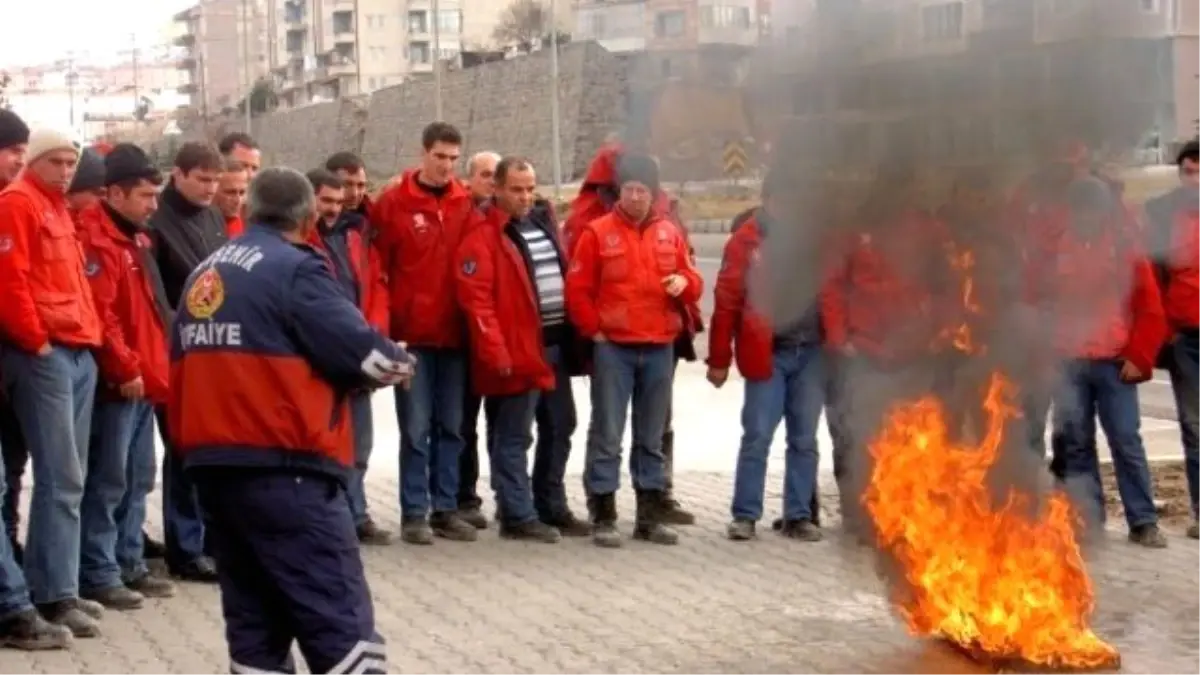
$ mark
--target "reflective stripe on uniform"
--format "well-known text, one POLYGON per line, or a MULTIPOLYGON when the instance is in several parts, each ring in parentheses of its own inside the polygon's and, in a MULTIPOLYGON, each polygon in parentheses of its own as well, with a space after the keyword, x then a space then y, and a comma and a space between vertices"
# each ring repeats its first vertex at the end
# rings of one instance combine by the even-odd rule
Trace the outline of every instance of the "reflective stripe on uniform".
POLYGON ((346 655, 340 662, 326 672, 332 674, 382 674, 387 672, 386 655, 386 650, 381 637, 378 641, 370 640, 360 640, 346 655))

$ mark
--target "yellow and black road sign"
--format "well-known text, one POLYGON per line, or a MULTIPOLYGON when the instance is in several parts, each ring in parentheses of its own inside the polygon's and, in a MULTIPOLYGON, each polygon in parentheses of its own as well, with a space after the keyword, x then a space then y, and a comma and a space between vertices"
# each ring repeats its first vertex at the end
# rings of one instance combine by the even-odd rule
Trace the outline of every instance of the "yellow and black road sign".
POLYGON ((745 150, 742 144, 737 141, 731 141, 724 147, 723 158, 724 172, 727 178, 737 178, 745 175, 748 163, 748 158, 745 150))

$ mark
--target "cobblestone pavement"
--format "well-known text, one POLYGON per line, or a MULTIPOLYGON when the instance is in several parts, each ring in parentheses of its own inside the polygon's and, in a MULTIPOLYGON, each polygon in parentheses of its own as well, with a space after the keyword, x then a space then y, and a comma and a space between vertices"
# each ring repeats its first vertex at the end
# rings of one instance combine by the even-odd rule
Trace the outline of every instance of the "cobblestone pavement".
MULTIPOLYGON (((690 471, 679 476, 680 497, 699 512, 700 525, 686 529, 681 545, 671 548, 631 542, 621 550, 597 550, 586 541, 568 540, 557 546, 502 541, 491 531, 471 545, 440 541, 428 549, 399 545, 365 550, 381 634, 388 638, 393 672, 929 672, 987 672, 940 644, 911 640, 887 610, 866 554, 840 541, 833 528, 824 543, 804 544, 765 534, 756 542, 734 543, 723 539, 730 475, 690 471)), ((1198 672, 1198 547, 1174 531, 1167 551, 1148 551, 1130 546, 1115 532, 1094 557, 1093 570, 1100 596, 1096 629, 1123 649, 1125 672, 1198 672)), ((77 642, 73 652, 31 654, 0 652, 0 672, 162 673, 227 672, 217 592, 211 586, 185 585, 177 598, 152 602, 139 612, 106 615, 103 638, 77 642)), ((382 472, 371 480, 370 495, 376 517, 396 528, 394 477, 382 472)), ((768 501, 769 513, 778 507, 777 491, 768 501)), ((628 499, 622 506, 623 517, 633 512, 628 499)))
MULTIPOLYGON (((671 548, 631 542, 620 551, 598 550, 586 541, 567 540, 557 546, 500 541, 492 530, 471 545, 442 542, 426 549, 401 545, 365 551, 380 631, 388 639, 391 665, 396 672, 984 672, 943 645, 911 640, 888 610, 867 554, 830 536, 817 545, 785 541, 767 532, 756 542, 734 544, 723 537, 739 433, 740 381, 716 391, 703 380, 703 366, 683 363, 676 382, 677 490, 685 504, 697 511, 701 524, 684 530, 681 545, 671 548)), ((1093 571, 1098 591, 1097 631, 1122 648, 1126 672, 1197 672, 1200 626, 1200 547, 1174 530, 1168 550, 1149 551, 1129 546, 1115 530, 1110 543, 1094 555, 1093 571)), ((0 651, 0 673, 60 672, 221 672, 228 669, 216 588, 187 584, 176 599, 153 601, 138 613, 108 615, 101 640, 78 641, 74 652, 30 655, 0 651)), ((397 529, 397 433, 391 395, 374 396, 376 452, 369 477, 372 512, 387 527, 397 529)), ((1151 455, 1181 456, 1175 423, 1143 418, 1143 430, 1151 455)), ((569 485, 578 514, 583 512, 580 478, 583 451, 572 452, 569 485)), ((574 383, 581 424, 573 439, 575 449, 582 449, 588 412, 585 382, 574 383)), ((780 475, 770 476, 768 519, 778 511, 780 475)), ((830 467, 829 438, 823 426, 819 435, 822 471, 830 467)), ((633 500, 623 489, 622 517, 628 532, 633 500)), ((781 467, 783 444, 777 437, 772 466, 781 467)), ((160 532, 156 505, 151 530, 160 532)))

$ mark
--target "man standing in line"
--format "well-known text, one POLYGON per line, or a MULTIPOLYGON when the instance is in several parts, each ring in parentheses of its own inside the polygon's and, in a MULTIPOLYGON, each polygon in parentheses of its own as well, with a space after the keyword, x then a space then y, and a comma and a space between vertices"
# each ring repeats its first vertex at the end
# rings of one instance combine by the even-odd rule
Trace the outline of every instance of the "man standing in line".
POLYGON ((249 134, 242 132, 231 132, 223 137, 219 142, 217 148, 223 158, 234 161, 245 167, 251 180, 262 167, 262 158, 261 151, 257 143, 249 134))
POLYGON ((81 595, 114 610, 140 609, 145 597, 168 597, 174 594, 173 584, 150 574, 144 559, 142 532, 146 511, 146 499, 155 482, 154 405, 166 403, 168 371, 166 328, 171 314, 144 228, 157 205, 161 175, 139 147, 121 143, 106 157, 106 196, 98 207, 82 213, 78 225, 87 256, 86 271, 104 328, 102 345, 97 354, 100 376, 84 486, 80 575, 81 595))
POLYGON ((78 637, 98 635, 99 604, 79 599, 80 507, 97 373, 92 351, 101 345, 101 325, 84 272, 84 262, 65 198, 80 154, 72 139, 58 132, 40 129, 29 137, 28 165, 19 178, 0 194, 0 314, 0 332, 8 340, 1 357, 5 390, 12 401, 33 462, 34 482, 24 563, 33 601, 47 620, 67 627, 78 637))
MULTIPOLYGON (((479 496, 477 487, 480 470, 478 439, 478 421, 483 399, 473 391, 473 387, 467 386, 465 390, 462 433, 464 444, 459 463, 460 477, 458 495, 459 516, 478 529, 486 529, 488 521, 482 510, 482 500, 479 496)), ((500 155, 491 151, 483 151, 472 156, 468 163, 467 187, 477 208, 482 208, 495 194, 495 174, 500 155)), ((468 372, 473 367, 468 363, 468 372)))
MULTIPOLYGON (((158 208, 150 222, 150 234, 158 268, 172 311, 177 311, 184 283, 193 270, 214 251, 226 242, 225 219, 212 204, 217 192, 225 161, 217 151, 208 144, 194 142, 183 145, 177 153, 169 182, 163 190, 158 208)), ((180 468, 172 453, 167 452, 163 462, 163 516, 167 566, 172 575, 185 580, 212 583, 217 581, 215 563, 205 552, 205 530, 194 487, 180 468)), ((170 448, 163 408, 156 413, 165 445, 170 448)))
MULTIPOLYGON (((0 537, 0 647, 27 650, 65 649, 71 644, 71 633, 68 628, 48 623, 32 605, 25 576, 21 568, 21 561, 16 558, 16 529, 15 524, 17 496, 8 494, 6 489, 9 485, 7 471, 11 451, 17 451, 22 468, 27 455, 15 411, 6 395, 0 391, 0 440, 5 461, 0 467, 0 491, 4 509, 4 523, 8 530, 6 536, 0 537)), ((29 129, 15 113, 0 108, 0 193, 17 178, 24 166, 29 138, 29 129)), ((6 216, 0 211, 0 220, 6 216)), ((9 349, 6 344, 1 349, 9 349)))
POLYGON ((238 237, 244 232, 245 224, 242 217, 249 183, 251 177, 249 169, 239 161, 227 158, 224 162, 224 166, 220 178, 217 192, 212 204, 218 208, 225 220, 225 231, 227 238, 232 239, 238 237))
POLYGON ((214 553, 219 561, 221 599, 232 672, 296 672, 290 650, 295 640, 312 673, 386 673, 385 643, 376 631, 372 602, 344 489, 355 462, 347 392, 370 386, 405 385, 414 367, 404 350, 370 327, 330 274, 327 260, 308 244, 315 219, 314 194, 305 176, 291 169, 271 168, 261 171, 252 182, 248 202, 249 231, 202 262, 187 282, 171 334, 171 376, 168 412, 173 448, 196 484, 205 513, 211 518, 214 553))
MULTIPOLYGON (((334 277, 346 294, 359 308, 372 326, 384 334, 387 329, 386 306, 374 308, 361 304, 369 298, 384 299, 386 290, 369 288, 384 284, 377 265, 368 262, 370 250, 359 229, 361 215, 343 210, 346 202, 341 178, 326 169, 314 169, 306 175, 314 191, 317 211, 317 221, 310 235, 310 244, 326 253, 330 260, 334 277)), ((350 406, 353 419, 353 432, 355 447, 355 468, 347 487, 347 496, 360 543, 385 546, 391 542, 391 533, 379 527, 368 514, 365 479, 373 444, 373 422, 371 408, 371 389, 364 389, 350 393, 350 406)))
POLYGON ((577 241, 567 277, 567 308, 580 334, 594 341, 594 372, 591 378, 593 414, 589 436, 584 482, 589 501, 595 544, 605 547, 619 547, 615 493, 619 486, 621 446, 629 403, 642 412, 633 419, 641 427, 634 431, 630 467, 638 505, 634 537, 662 544, 677 544, 678 535, 666 525, 666 480, 661 445, 671 391, 675 339, 684 328, 684 317, 675 304, 698 302, 703 281, 690 262, 688 250, 679 229, 652 207, 659 186, 657 163, 647 155, 622 155, 617 167, 618 200, 613 211, 585 225, 577 241))
POLYGON ((396 389, 396 404, 401 436, 400 472, 401 538, 410 544, 432 545, 435 535, 455 541, 475 541, 478 530, 458 515, 459 458, 462 448, 462 406, 467 380, 463 317, 453 294, 455 257, 472 204, 469 192, 454 176, 454 167, 459 157, 463 138, 457 129, 443 121, 429 124, 422 134, 423 153, 420 167, 408 171, 379 197, 370 220, 379 230, 377 242, 389 282, 391 337, 410 345, 421 365, 408 389, 396 389))

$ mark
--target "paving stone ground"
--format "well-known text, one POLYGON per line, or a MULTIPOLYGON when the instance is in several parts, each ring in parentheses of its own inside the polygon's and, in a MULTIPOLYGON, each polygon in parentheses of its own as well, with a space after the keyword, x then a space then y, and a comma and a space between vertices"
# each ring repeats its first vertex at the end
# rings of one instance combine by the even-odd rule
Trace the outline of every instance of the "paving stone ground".
MULTIPOLYGON (((701 517, 675 548, 631 542, 621 550, 598 550, 585 540, 568 540, 556 546, 499 540, 493 530, 470 545, 440 541, 427 549, 399 545, 365 550, 380 631, 388 640, 392 672, 725 672, 734 673, 817 672, 916 673, 987 672, 943 645, 910 639, 884 603, 868 556, 841 540, 832 526, 824 543, 789 542, 765 532, 757 542, 733 543, 724 538, 730 475, 689 471, 679 476, 679 494, 701 517)), ((1170 548, 1156 552, 1133 547, 1117 531, 1093 556, 1092 568, 1098 591, 1097 631, 1122 648, 1125 672, 1197 672, 1200 550, 1179 532, 1171 532, 1170 548)), ((74 651, 33 654, 0 651, 0 673, 179 673, 228 672, 216 588, 189 584, 173 599, 150 602, 141 612, 106 615, 103 638, 77 642, 74 651)), ((371 479, 370 496, 376 518, 395 528, 395 477, 383 475, 371 479)), ((776 491, 768 503, 770 514, 779 507, 776 491)), ((626 495, 622 515, 633 513, 626 495)))

